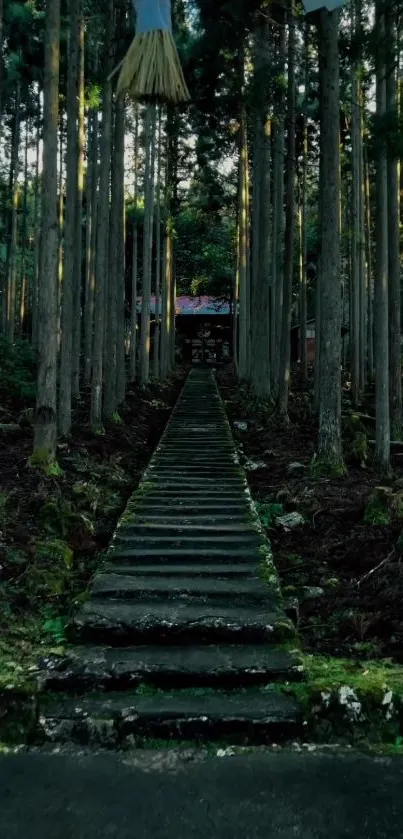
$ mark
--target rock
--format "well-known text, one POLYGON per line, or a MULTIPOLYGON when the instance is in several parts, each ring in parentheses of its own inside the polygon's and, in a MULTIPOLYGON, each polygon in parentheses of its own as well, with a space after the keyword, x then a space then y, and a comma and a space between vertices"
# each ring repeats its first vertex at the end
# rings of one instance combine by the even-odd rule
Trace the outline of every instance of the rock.
POLYGON ((244 467, 246 471, 258 471, 256 470, 267 468, 267 464, 265 462, 261 461, 254 462, 254 461, 247 459, 244 464, 244 467))
POLYGON ((305 465, 299 462, 295 461, 295 462, 290 463, 287 468, 287 472, 291 474, 305 470, 305 465))
POLYGON ((249 431, 248 430, 248 423, 245 421, 235 421, 233 424, 234 429, 238 431, 245 432, 249 431))
POLYGON ((291 530, 305 524, 305 519, 300 513, 296 512, 292 512, 276 518, 275 522, 278 526, 282 527, 286 530, 291 530))
POLYGON ((302 599, 307 600, 316 598, 324 596, 324 589, 320 587, 316 586, 303 586, 301 590, 302 599))
POLYGON ((334 590, 339 588, 341 584, 339 579, 335 577, 333 577, 325 580, 323 583, 324 586, 329 589, 334 589, 334 590))

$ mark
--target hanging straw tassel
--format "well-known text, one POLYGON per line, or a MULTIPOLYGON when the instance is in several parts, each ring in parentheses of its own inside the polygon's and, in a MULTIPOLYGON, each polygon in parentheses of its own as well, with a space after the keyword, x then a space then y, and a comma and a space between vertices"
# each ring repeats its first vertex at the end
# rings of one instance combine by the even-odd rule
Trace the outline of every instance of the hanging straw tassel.
POLYGON ((136 34, 125 57, 113 74, 120 70, 116 93, 120 95, 128 93, 133 99, 156 100, 174 103, 186 102, 190 99, 172 32, 171 13, 171 0, 133 0, 137 17, 136 34))

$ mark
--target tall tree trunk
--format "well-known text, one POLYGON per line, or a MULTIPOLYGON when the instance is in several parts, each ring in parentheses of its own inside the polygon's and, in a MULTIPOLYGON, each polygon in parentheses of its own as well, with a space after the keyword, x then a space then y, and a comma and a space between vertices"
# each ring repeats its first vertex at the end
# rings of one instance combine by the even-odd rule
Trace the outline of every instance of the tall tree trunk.
POLYGON ((16 314, 17 272, 18 217, 19 197, 19 184, 18 180, 19 172, 20 117, 21 87, 19 80, 16 87, 15 102, 15 106, 12 135, 12 154, 11 167, 13 179, 12 182, 12 195, 10 237, 7 264, 7 337, 10 342, 14 341, 16 314))
POLYGON ((22 215, 21 244, 21 261, 20 284, 19 317, 19 332, 20 336, 27 334, 26 325, 26 321, 29 310, 27 266, 27 259, 28 219, 28 157, 30 129, 30 120, 27 118, 25 125, 24 173, 22 215))
POLYGON ((63 171, 64 169, 63 114, 60 114, 59 123, 59 181, 58 204, 58 278, 57 299, 58 321, 58 333, 57 337, 58 349, 60 353, 61 339, 62 305, 64 265, 64 222, 65 200, 65 193, 63 171))
POLYGON ((67 140, 66 163, 66 199, 64 267, 62 302, 62 322, 59 400, 59 430, 63 437, 70 433, 71 425, 72 377, 74 303, 74 293, 76 277, 77 218, 78 198, 78 140, 77 129, 79 114, 79 25, 82 0, 69 0, 69 38, 67 80, 67 140))
MULTIPOLYGON (((352 391, 354 405, 359 404, 361 393, 360 367, 363 349, 361 329, 361 295, 363 266, 361 259, 361 235, 360 224, 361 214, 362 184, 360 166, 360 147, 362 136, 362 123, 360 93, 360 65, 358 57, 353 61, 351 72, 352 88, 352 155, 351 159, 352 177, 352 218, 351 223, 352 239, 351 246, 352 250, 351 301, 351 311, 350 334, 352 391)), ((355 18, 352 22, 352 39, 357 40, 359 33, 359 16, 360 12, 359 3, 355 2, 355 18)))
POLYGON ((121 284, 120 269, 120 253, 121 249, 120 240, 123 236, 122 202, 123 194, 124 159, 124 100, 118 99, 115 104, 114 139, 112 153, 112 188, 110 218, 109 253, 109 269, 107 317, 107 337, 106 356, 108 360, 105 371, 105 385, 104 414, 107 419, 111 419, 117 410, 118 400, 117 384, 118 350, 118 332, 122 325, 121 311, 122 303, 120 299, 121 284))
POLYGON ((147 106, 145 129, 145 193, 143 247, 143 273, 141 319, 140 364, 140 383, 143 387, 149 382, 150 344, 150 310, 152 261, 153 227, 154 181, 155 148, 156 112, 155 103, 147 106))
POLYGON ((94 266, 96 242, 97 197, 98 185, 98 126, 97 111, 91 110, 88 117, 87 163, 86 184, 86 246, 85 269, 85 298, 84 321, 84 380, 87 385, 91 382, 93 332, 94 320, 94 266))
POLYGON ((389 354, 388 331, 389 327, 388 306, 388 223, 387 144, 384 127, 386 106, 385 33, 386 35, 384 5, 382 0, 377 0, 375 10, 376 66, 376 115, 379 128, 377 155, 376 186, 376 260, 375 283, 375 375, 376 397, 376 431, 375 462, 380 471, 388 472, 390 463, 390 423, 389 400, 389 354))
MULTIPOLYGON (((170 133, 172 149, 171 153, 172 169, 172 234, 174 234, 176 226, 176 221, 178 213, 178 174, 179 152, 179 120, 177 114, 172 110, 172 129, 170 133)), ((176 361, 176 295, 177 291, 176 286, 176 259, 177 243, 176 236, 172 235, 171 249, 172 253, 171 263, 172 269, 172 281, 170 285, 171 300, 170 307, 170 329, 169 333, 170 343, 169 349, 170 353, 170 367, 173 371, 176 361)))
POLYGON ((106 299, 105 325, 104 378, 104 391, 103 414, 107 420, 111 420, 117 410, 116 387, 116 353, 117 331, 117 264, 118 230, 119 218, 118 213, 116 167, 116 101, 112 113, 113 126, 112 131, 111 154, 111 200, 109 216, 109 241, 108 264, 108 283, 105 295, 106 299))
POLYGON ((82 236, 84 181, 85 119, 85 35, 83 13, 81 8, 79 23, 79 45, 78 100, 78 179, 76 213, 76 233, 75 260, 73 298, 72 378, 72 396, 78 399, 80 392, 80 368, 82 321, 82 236))
POLYGON ((235 248, 236 246, 236 258, 233 285, 232 329, 232 355, 235 368, 237 375, 239 375, 239 343, 238 339, 239 331, 239 305, 240 283, 240 257, 241 253, 240 248, 240 209, 241 201, 240 197, 241 183, 239 168, 240 168, 240 158, 238 164, 238 187, 237 210, 236 237, 235 248))
POLYGON ((246 119, 246 113, 244 108, 241 118, 240 138, 239 187, 240 202, 239 213, 240 238, 239 289, 239 354, 238 371, 240 379, 246 379, 249 372, 250 319, 250 287, 248 271, 249 227, 249 200, 248 145, 246 119))
POLYGON ((170 332, 172 320, 171 315, 171 302, 172 298, 171 291, 171 285, 173 281, 172 262, 173 238, 173 223, 171 215, 167 214, 166 227, 165 225, 163 248, 163 278, 162 301, 161 340, 161 375, 164 379, 170 373, 170 354, 169 350, 170 344, 170 332))
POLYGON ((303 128, 302 173, 300 208, 301 217, 300 222, 300 234, 301 238, 300 251, 301 258, 300 275, 300 300, 299 304, 300 342, 300 355, 302 379, 306 384, 308 376, 307 351, 307 240, 308 218, 307 183, 308 161, 308 122, 307 115, 309 72, 309 24, 305 23, 304 50, 305 54, 304 67, 304 82, 305 88, 304 97, 303 128))
POLYGON ((133 207, 132 258, 132 282, 131 305, 131 325, 130 348, 130 379, 133 383, 136 378, 137 354, 137 289, 138 267, 138 232, 137 215, 138 193, 138 166, 139 144, 139 109, 136 103, 135 110, 134 158, 134 182, 133 207))
POLYGON ((319 204, 322 217, 321 230, 321 269, 320 276, 321 288, 320 295, 321 317, 320 344, 319 430, 318 447, 319 458, 336 470, 342 467, 341 418, 341 309, 340 286, 340 220, 339 207, 340 185, 340 154, 339 150, 340 118, 339 56, 338 41, 339 13, 337 9, 331 12, 323 9, 320 13, 320 31, 322 106, 321 136, 322 148, 321 199, 319 204))
POLYGON ((258 398, 269 399, 271 392, 270 357, 270 254, 269 246, 270 230, 271 119, 267 94, 267 83, 271 42, 268 21, 262 21, 256 33, 255 79, 257 112, 255 122, 254 155, 254 191, 256 195, 254 202, 253 235, 251 314, 251 353, 250 378, 254 392, 258 398))
POLYGON ((40 96, 38 93, 37 104, 36 135, 35 152, 35 167, 34 190, 34 217, 33 221, 34 241, 34 259, 32 289, 32 334, 31 338, 33 347, 37 347, 38 311, 38 298, 39 266, 41 231, 40 227, 41 225, 40 210, 41 198, 39 168, 39 155, 41 131, 41 109, 40 96))
POLYGON ((285 237, 284 248, 283 293, 281 344, 281 350, 279 374, 279 412, 282 417, 288 417, 288 405, 290 374, 290 340, 292 305, 292 289, 295 222, 295 185, 296 163, 295 123, 296 101, 295 59, 295 11, 294 0, 290 0, 289 23, 288 58, 287 122, 287 145, 285 183, 285 237))
POLYGON ((392 439, 400 439, 402 432, 402 376, 401 353, 401 299, 400 276, 400 247, 399 164, 395 140, 398 133, 397 88, 398 76, 397 72, 396 13, 389 3, 386 9, 386 33, 387 55, 386 84, 386 109, 389 119, 387 174, 388 226, 388 265, 389 287, 389 367, 390 423, 392 439))
POLYGON ((367 286, 367 336, 368 358, 368 376, 372 381, 374 377, 374 322, 373 299, 373 280, 372 259, 371 210, 369 173, 367 149, 364 146, 364 186, 365 208, 365 242, 366 264, 367 286))
MULTIPOLYGON (((102 131, 100 147, 100 172, 98 218, 97 223, 97 240, 95 274, 95 299, 93 353, 91 395, 91 425, 96 430, 102 427, 102 397, 103 375, 104 325, 105 290, 107 290, 109 211, 110 176, 112 112, 112 83, 107 77, 104 86, 102 110, 102 131)), ((112 44, 114 28, 114 0, 108 0, 107 21, 107 59, 106 78, 113 68, 113 53, 112 44)))
POLYGON ((34 455, 41 463, 49 463, 55 459, 57 431, 56 396, 57 380, 57 256, 58 234, 57 211, 57 177, 59 82, 60 44, 60 0, 47 0, 46 5, 44 100, 42 200, 42 242, 39 281, 38 320, 38 363, 34 455))
MULTIPOLYGON (((2 141, 3 117, 3 63, 1 60, 0 65, 0 142, 2 141)), ((4 16, 4 0, 0 0, 0 55, 3 56, 3 38, 4 16)))
MULTIPOLYGON (((284 146, 285 134, 284 126, 285 110, 285 91, 281 81, 277 84, 275 104, 273 155, 273 237, 272 260, 272 297, 273 301, 272 310, 271 337, 272 335, 271 350, 273 385, 274 396, 278 395, 279 374, 283 294, 283 256, 284 234, 284 168, 285 150, 284 146)), ((278 75, 280 80, 285 74, 286 47, 286 32, 285 17, 283 17, 279 29, 278 62, 278 75)))
POLYGON ((158 137, 157 142, 158 146, 157 157, 156 203, 155 235, 156 251, 155 288, 155 319, 154 336, 153 359, 153 376, 158 379, 160 372, 160 329, 161 307, 160 303, 161 291, 161 150, 161 131, 162 127, 161 118, 161 109, 159 109, 158 120, 158 137))
POLYGON ((117 169, 116 173, 117 185, 118 216, 119 220, 118 227, 117 268, 117 374, 116 378, 117 400, 118 406, 124 402, 126 390, 125 321, 125 253, 126 229, 124 183, 125 177, 124 159, 125 149, 125 104, 123 98, 117 102, 117 110, 115 130, 116 144, 116 163, 117 169))

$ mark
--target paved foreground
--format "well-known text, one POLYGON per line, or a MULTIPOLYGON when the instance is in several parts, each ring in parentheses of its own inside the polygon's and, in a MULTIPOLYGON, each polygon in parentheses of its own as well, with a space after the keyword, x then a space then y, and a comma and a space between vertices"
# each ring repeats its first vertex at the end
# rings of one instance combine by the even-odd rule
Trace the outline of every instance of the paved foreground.
POLYGON ((277 753, 186 761, 169 752, 155 753, 134 752, 125 754, 108 753, 88 755, 20 754, 0 757, 0 836, 9 839, 190 839, 194 837, 209 839, 342 839, 400 839, 403 835, 403 762, 397 758, 371 758, 350 755, 277 753))

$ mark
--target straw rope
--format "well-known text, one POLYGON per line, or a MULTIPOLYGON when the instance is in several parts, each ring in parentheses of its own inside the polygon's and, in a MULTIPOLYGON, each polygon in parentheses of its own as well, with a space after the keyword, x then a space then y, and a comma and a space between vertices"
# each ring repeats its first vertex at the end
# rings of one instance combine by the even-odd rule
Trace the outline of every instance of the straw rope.
POLYGON ((190 98, 184 77, 177 50, 172 34, 168 31, 156 30, 140 34, 135 36, 121 65, 116 94, 119 95, 128 93, 133 99, 158 100, 176 103, 188 101, 190 98))

